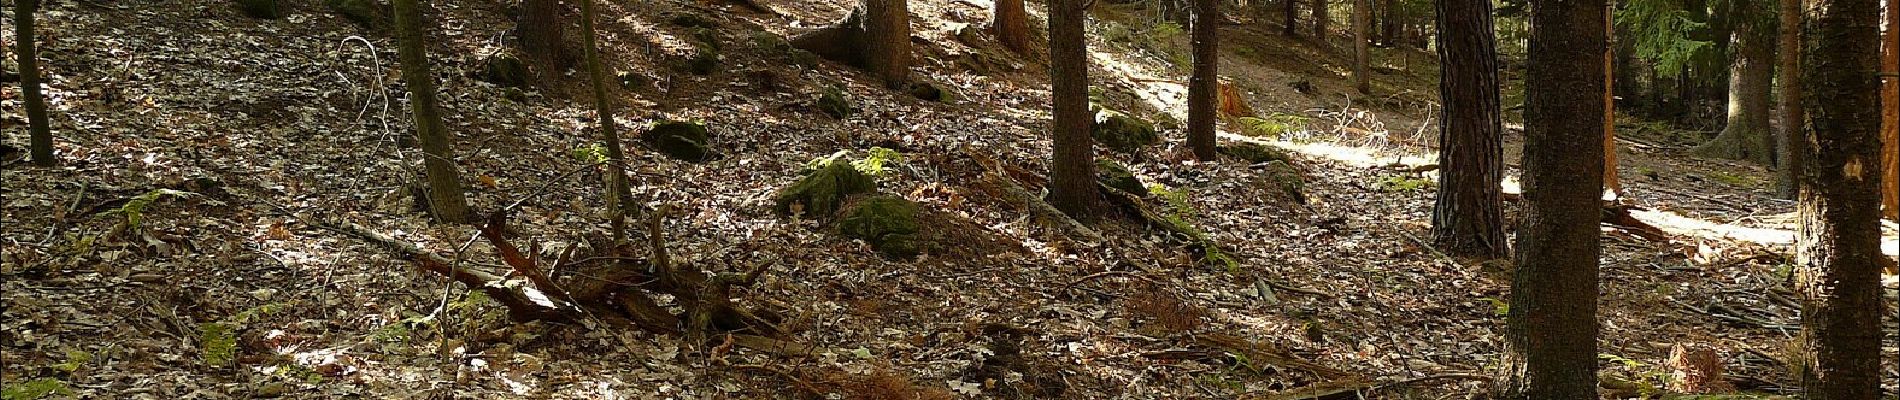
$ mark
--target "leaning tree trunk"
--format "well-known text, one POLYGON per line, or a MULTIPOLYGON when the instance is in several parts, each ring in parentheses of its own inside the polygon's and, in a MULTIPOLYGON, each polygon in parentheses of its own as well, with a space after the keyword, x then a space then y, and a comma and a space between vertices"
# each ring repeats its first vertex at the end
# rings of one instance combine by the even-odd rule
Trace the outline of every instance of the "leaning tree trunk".
POLYGON ((1050 168, 1050 203, 1065 213, 1079 220, 1092 219, 1096 208, 1101 201, 1094 176, 1093 144, 1090 129, 1093 123, 1088 106, 1088 58, 1084 33, 1087 6, 1092 0, 1051 0, 1049 18, 1051 91, 1053 107, 1052 135, 1054 151, 1050 168))
POLYGON ((1352 12, 1350 16, 1352 24, 1352 47, 1353 53, 1352 78, 1356 90, 1361 94, 1371 94, 1370 82, 1368 38, 1370 26, 1369 24, 1370 10, 1368 10, 1369 0, 1354 0, 1352 12))
POLYGON ((1283 10, 1283 29, 1282 34, 1285 36, 1294 37, 1298 37, 1297 28, 1297 0, 1282 0, 1283 10))
POLYGON ((1771 132, 1772 95, 1774 38, 1773 19, 1767 18, 1765 6, 1751 1, 1739 1, 1732 6, 1731 17, 1736 23, 1732 34, 1735 42, 1736 56, 1730 68, 1726 127, 1716 138, 1694 149, 1693 154, 1706 157, 1744 160, 1763 165, 1772 165, 1774 160, 1774 145, 1771 132))
POLYGON ((38 0, 16 0, 14 9, 16 40, 16 56, 20 71, 20 82, 29 124, 30 154, 32 164, 40 166, 53 166, 56 162, 53 152, 53 143, 44 98, 40 85, 41 77, 37 60, 34 14, 37 8, 38 0))
POLYGON ((1806 38, 1802 82, 1809 125, 1807 158, 1800 178, 1796 285, 1803 302, 1804 347, 1802 360, 1810 364, 1798 376, 1809 400, 1874 399, 1880 394, 1880 340, 1882 336, 1879 270, 1880 249, 1879 206, 1879 117, 1878 81, 1868 78, 1878 70, 1878 0, 1810 0, 1802 34, 1806 38))
POLYGON ((392 3, 397 31, 399 56, 404 84, 409 90, 412 116, 423 151, 430 208, 438 222, 463 223, 469 220, 468 208, 453 155, 452 142, 438 109, 435 78, 428 62, 419 0, 394 0, 392 3))
POLYGON ((521 0, 521 14, 517 22, 517 34, 521 41, 520 46, 538 68, 537 74, 545 81, 558 76, 559 72, 572 66, 574 60, 570 50, 563 39, 565 23, 562 19, 558 0, 521 0))
POLYGON ((1779 0, 1777 50, 1778 78, 1776 82, 1776 101, 1780 106, 1777 118, 1780 124, 1777 131, 1778 155, 1776 181, 1777 197, 1784 199, 1796 199, 1798 192, 1798 178, 1803 166, 1803 156, 1806 152, 1805 125, 1805 113, 1802 105, 1801 64, 1802 39, 1801 34, 1803 16, 1801 8, 1801 0, 1779 0))
POLYGON ((1217 98, 1219 89, 1218 70, 1218 31, 1219 21, 1218 0, 1193 0, 1192 42, 1193 70, 1190 79, 1188 98, 1188 123, 1187 142, 1197 160, 1212 161, 1217 158, 1216 117, 1217 98))
POLYGON ((1606 46, 1604 0, 1538 1, 1532 4, 1532 32, 1526 76, 1525 142, 1522 159, 1525 213, 1518 237, 1516 263, 1506 328, 1504 364, 1497 389, 1501 399, 1597 400, 1597 320, 1600 202, 1604 171, 1603 120, 1603 53, 1606 46))
POLYGON ((1502 146, 1497 53, 1491 2, 1487 0, 1440 0, 1435 3, 1437 23, 1442 34, 1437 36, 1438 53, 1442 61, 1440 91, 1442 100, 1439 148, 1441 171, 1433 213, 1433 242, 1443 250, 1453 256, 1486 259, 1507 257, 1501 210, 1502 146))
POLYGON ((908 83, 911 53, 909 17, 906 0, 862 0, 861 5, 844 19, 830 26, 799 35, 789 41, 794 47, 810 51, 822 57, 864 69, 881 81, 888 87, 896 88, 908 83))
POLYGON ((606 151, 609 164, 605 169, 605 182, 608 193, 607 200, 611 227, 616 248, 625 244, 627 236, 626 220, 630 217, 628 212, 631 194, 625 172, 626 163, 624 151, 616 129, 608 87, 610 82, 602 65, 598 51, 595 21, 596 16, 594 0, 580 0, 582 12, 581 22, 584 45, 584 56, 591 82, 593 98, 602 144, 606 151))
POLYGON ((1010 50, 1020 54, 1029 52, 1031 42, 1027 15, 1024 0, 997 0, 994 4, 990 29, 1000 43, 1010 50))
POLYGON ((1884 177, 1881 193, 1886 217, 1900 223, 1900 0, 1885 0, 1884 5, 1886 19, 1883 43, 1882 64, 1884 83, 1881 94, 1883 148, 1882 153, 1884 177))

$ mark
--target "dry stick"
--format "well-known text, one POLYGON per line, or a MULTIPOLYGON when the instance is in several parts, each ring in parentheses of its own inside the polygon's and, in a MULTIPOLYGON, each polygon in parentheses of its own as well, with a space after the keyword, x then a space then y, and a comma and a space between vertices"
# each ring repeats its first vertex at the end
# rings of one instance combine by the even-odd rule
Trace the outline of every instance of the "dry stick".
POLYGON ((1031 210, 1048 218, 1057 221, 1092 242, 1101 242, 1106 241, 1101 234, 1061 212, 1060 210, 1030 194, 1028 190, 1013 182, 1008 176, 1008 172, 995 160, 976 151, 965 143, 961 150, 985 168, 984 176, 995 182, 1005 190, 1010 197, 1012 202, 1025 203, 1031 210))

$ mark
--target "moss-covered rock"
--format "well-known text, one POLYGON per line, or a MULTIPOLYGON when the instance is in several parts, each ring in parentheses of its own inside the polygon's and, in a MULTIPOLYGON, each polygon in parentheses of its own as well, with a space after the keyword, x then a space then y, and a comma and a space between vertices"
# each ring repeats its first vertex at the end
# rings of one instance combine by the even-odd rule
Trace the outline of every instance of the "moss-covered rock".
POLYGON ((1128 169, 1119 163, 1108 159, 1097 159, 1097 180, 1099 184, 1138 196, 1145 196, 1149 194, 1147 187, 1128 169))
POLYGON ((1272 146, 1258 143, 1246 142, 1237 142, 1218 147, 1218 153, 1224 155, 1247 161, 1249 163, 1263 163, 1272 161, 1291 162, 1291 157, 1285 150, 1272 146))
POLYGON ((1091 132, 1094 139, 1108 148, 1123 153, 1133 153, 1138 151, 1143 147, 1154 145, 1160 143, 1160 138, 1154 126, 1145 120, 1117 111, 1103 109, 1096 113, 1094 125, 1091 132))
POLYGON ((880 195, 867 197, 854 202, 847 208, 839 222, 840 231, 847 237, 862 240, 887 257, 902 259, 911 258, 921 253, 925 244, 920 235, 920 217, 923 208, 917 203, 895 196, 880 195))
POLYGON ((951 98, 950 93, 936 85, 928 82, 921 81, 917 81, 912 83, 909 91, 912 96, 922 100, 937 102, 948 102, 951 98))
POLYGON ((250 17, 264 19, 275 19, 283 17, 285 13, 284 9, 279 5, 277 0, 237 0, 236 4, 240 11, 250 17))
POLYGON ((858 194, 869 193, 876 189, 876 182, 874 178, 853 167, 849 161, 838 159, 832 159, 819 165, 791 185, 781 190, 775 197, 775 210, 783 215, 801 214, 809 216, 829 216, 843 206, 847 197, 858 194))
POLYGON ((711 154, 708 130, 703 124, 680 121, 670 121, 659 123, 641 137, 657 150, 673 158, 691 162, 697 162, 707 160, 711 154))
POLYGON ((1303 193, 1305 180, 1301 172, 1286 161, 1279 160, 1265 162, 1261 167, 1263 176, 1268 183, 1278 187, 1291 199, 1300 204, 1307 204, 1303 193))
POLYGON ((709 75, 717 70, 719 63, 719 55, 717 50, 706 46, 701 46, 690 56, 677 62, 677 68, 682 71, 697 75, 709 75))
POLYGON ((505 87, 521 87, 527 85, 529 78, 529 73, 527 63, 512 52, 498 52, 487 57, 483 60, 481 66, 476 75, 477 79, 505 87))
POLYGON ((383 13, 383 8, 374 0, 325 0, 326 6, 343 18, 364 26, 374 26, 383 20, 387 14, 383 13))
POLYGON ((855 111, 855 107, 845 95, 842 89, 835 86, 828 86, 820 96, 816 103, 817 108, 826 114, 839 119, 845 118, 855 111))

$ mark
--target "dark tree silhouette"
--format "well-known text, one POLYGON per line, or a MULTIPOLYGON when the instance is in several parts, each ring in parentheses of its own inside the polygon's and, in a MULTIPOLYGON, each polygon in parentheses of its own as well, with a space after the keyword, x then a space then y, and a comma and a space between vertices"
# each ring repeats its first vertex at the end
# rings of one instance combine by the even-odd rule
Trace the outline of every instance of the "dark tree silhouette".
POLYGON ((1330 21, 1329 11, 1325 0, 1312 0, 1315 38, 1322 44, 1327 44, 1327 35, 1328 25, 1330 21))
POLYGON ((1216 115, 1217 99, 1219 87, 1218 68, 1218 29, 1220 17, 1218 0, 1193 0, 1192 42, 1193 68, 1189 83, 1187 141, 1196 158, 1203 161, 1213 161, 1217 158, 1216 115))
POLYGON ((1087 6, 1092 0, 1051 0, 1049 17, 1051 90, 1053 106, 1053 130, 1054 152, 1051 162, 1049 197, 1052 205, 1074 218, 1084 220, 1091 219, 1100 197, 1094 177, 1093 143, 1090 131, 1093 122, 1088 103, 1088 60, 1085 37, 1087 6))
POLYGON ((1795 199, 1798 192, 1799 171, 1803 168, 1802 157, 1806 153, 1805 126, 1805 113, 1802 105, 1801 68, 1801 31, 1802 19, 1801 0, 1779 0, 1777 50, 1776 102, 1779 106, 1777 118, 1780 123, 1777 129, 1777 197, 1784 199, 1795 199))
POLYGON ((1282 0, 1283 10, 1283 35, 1291 37, 1297 37, 1297 8, 1298 0, 1282 0))
POLYGON ((1369 8, 1370 0, 1354 0, 1352 13, 1350 15, 1352 26, 1352 37, 1353 43, 1351 48, 1353 52, 1352 67, 1352 78, 1355 89, 1361 94, 1371 94, 1369 62, 1369 51, 1368 47, 1370 28, 1369 20, 1371 12, 1369 8))
POLYGON ((40 85, 41 76, 37 61, 35 26, 35 16, 38 0, 16 0, 14 7, 16 42, 15 54, 20 71, 20 81, 29 128, 30 154, 32 164, 40 166, 53 166, 56 162, 53 152, 53 143, 44 98, 40 85))
POLYGON ((402 77, 409 92, 412 115, 419 140, 423 149, 430 208, 438 222, 462 223, 469 221, 469 212, 452 149, 452 139, 446 129, 437 102, 435 77, 427 57, 421 10, 417 0, 394 0, 392 4, 394 12, 402 77))
POLYGON ((911 54, 909 17, 906 0, 862 0, 859 7, 838 23, 796 36, 789 41, 795 47, 809 51, 822 57, 865 69, 889 87, 900 87, 909 82, 911 54))
POLYGON ((1438 29, 1437 48, 1442 61, 1440 91, 1442 100, 1439 150, 1441 171, 1433 216, 1433 242, 1453 256, 1489 259, 1507 256, 1501 209, 1502 147, 1497 53, 1491 3, 1487 0, 1440 0, 1435 3, 1438 29))

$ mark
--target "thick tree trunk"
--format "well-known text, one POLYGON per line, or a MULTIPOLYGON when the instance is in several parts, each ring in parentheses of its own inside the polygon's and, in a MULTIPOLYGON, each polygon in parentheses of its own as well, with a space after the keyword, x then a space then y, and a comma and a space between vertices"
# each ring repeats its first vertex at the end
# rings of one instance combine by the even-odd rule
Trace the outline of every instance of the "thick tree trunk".
POLYGON ((1440 0, 1435 3, 1437 23, 1442 34, 1437 37, 1439 57, 1442 61, 1440 91, 1442 100, 1439 150, 1441 170, 1433 214, 1433 242, 1452 256, 1486 259, 1508 256, 1501 213, 1502 147, 1497 53, 1491 3, 1487 0, 1440 0))
POLYGON ((995 0, 990 29, 1000 43, 1010 50, 1019 53, 1027 53, 1030 49, 1031 40, 1024 0, 995 0))
POLYGON ((20 82, 25 103, 25 110, 28 118, 31 162, 39 166, 53 166, 56 162, 54 157, 52 137, 43 94, 40 85, 41 76, 37 61, 34 14, 37 8, 37 0, 15 0, 14 13, 16 48, 15 53, 20 71, 20 82))
POLYGON ((1283 35, 1291 37, 1297 37, 1297 8, 1298 0, 1282 0, 1283 8, 1283 35))
POLYGON ((908 83, 910 59, 910 28, 906 0, 863 0, 860 6, 838 23, 796 36, 789 41, 793 47, 806 50, 822 57, 864 69, 885 83, 887 87, 899 87, 908 83))
POLYGON ((1193 0, 1194 16, 1192 23, 1193 70, 1190 78, 1188 98, 1188 124, 1187 141, 1196 158, 1202 161, 1214 161, 1217 157, 1215 132, 1217 99, 1219 89, 1218 68, 1218 30, 1220 17, 1217 0, 1193 0))
POLYGON ((1796 285, 1803 301, 1804 360, 1810 364, 1798 375, 1808 400, 1874 399, 1879 395, 1880 339, 1879 244, 1879 117, 1878 81, 1868 78, 1879 68, 1878 0, 1809 0, 1803 31, 1805 40, 1802 82, 1809 127, 1806 160, 1800 179, 1796 285))
POLYGON ((396 22, 399 55, 403 80, 410 93, 411 112, 418 137, 425 155, 424 159, 431 211, 438 222, 467 223, 470 216, 453 154, 452 139, 446 129, 437 104, 435 78, 427 57, 421 10, 417 0, 394 0, 392 3, 396 22))
POLYGON ((626 157, 616 129, 609 87, 610 81, 601 63, 597 42, 595 0, 581 0, 582 19, 581 23, 584 46, 583 53, 591 82, 593 99, 601 142, 606 151, 609 164, 604 169, 604 181, 607 191, 607 202, 614 242, 617 247, 626 243, 627 233, 626 220, 630 218, 628 206, 631 202, 631 192, 625 175, 626 157))
POLYGON ((1090 220, 1101 201, 1094 177, 1093 142, 1089 132, 1093 122, 1088 103, 1088 58, 1084 31, 1089 0, 1051 0, 1049 17, 1051 90, 1053 107, 1052 133, 1054 150, 1050 168, 1050 203, 1058 209, 1079 220, 1090 220))
POLYGON ((1605 90, 1603 56, 1606 45, 1604 0, 1574 0, 1533 2, 1531 20, 1533 27, 1526 76, 1525 142, 1523 156, 1524 219, 1517 238, 1516 265, 1507 320, 1503 375, 1496 387, 1501 399, 1596 400, 1598 261, 1604 164, 1601 93, 1605 90))
POLYGON ((1330 21, 1329 11, 1325 0, 1313 0, 1312 5, 1313 8, 1314 30, 1315 37, 1321 45, 1325 45, 1328 43, 1327 38, 1328 25, 1330 21))
POLYGON ((558 0, 520 0, 521 15, 517 23, 517 34, 520 39, 520 46, 529 59, 540 69, 537 73, 544 81, 558 76, 561 71, 572 66, 574 60, 571 50, 567 47, 563 38, 565 23, 562 19, 558 0))
POLYGON ((1694 149, 1693 154, 1705 157, 1745 160, 1763 165, 1772 165, 1774 161, 1774 145, 1771 127, 1774 38, 1773 20, 1766 18, 1766 6, 1742 0, 1732 7, 1731 16, 1736 22, 1732 32, 1736 57, 1730 67, 1726 127, 1716 138, 1694 149))
POLYGON ((1882 203, 1885 207, 1884 216, 1900 223, 1900 0, 1885 0, 1884 5, 1885 16, 1882 61, 1883 85, 1881 94, 1883 145, 1882 156, 1884 176, 1882 192, 1882 203))
POLYGON ((1802 104, 1801 67, 1801 33, 1803 17, 1800 0, 1779 0, 1777 51, 1778 74, 1776 100, 1779 105, 1777 138, 1779 158, 1777 162, 1777 197, 1784 199, 1795 199, 1798 193, 1798 178, 1803 166, 1803 156, 1806 152, 1805 125, 1805 112, 1802 104))
POLYGON ((1370 0, 1354 0, 1352 14, 1350 15, 1352 24, 1353 55, 1352 78, 1356 90, 1361 94, 1371 94, 1368 44, 1370 27, 1369 22, 1370 13, 1369 6, 1370 0))

